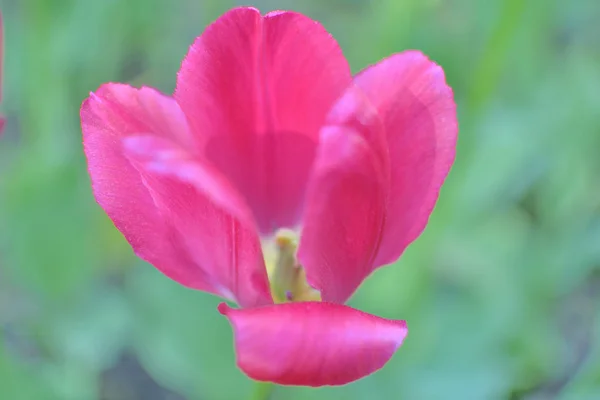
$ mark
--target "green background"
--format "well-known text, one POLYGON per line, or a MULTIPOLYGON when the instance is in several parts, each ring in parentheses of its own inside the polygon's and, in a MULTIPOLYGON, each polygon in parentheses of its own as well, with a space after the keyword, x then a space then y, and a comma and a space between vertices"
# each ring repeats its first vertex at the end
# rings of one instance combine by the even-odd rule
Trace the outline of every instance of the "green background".
MULTIPOLYGON (((405 344, 381 372, 339 389, 276 388, 272 399, 600 399, 600 100, 600 0, 359 0, 253 1, 264 12, 273 9, 297 9, 320 21, 338 39, 355 72, 389 54, 411 48, 421 49, 444 68, 458 102, 460 130, 457 160, 426 231, 394 266, 378 270, 351 299, 351 305, 380 316, 407 319, 411 330, 405 344)), ((0 150, 0 399, 119 400, 248 399, 253 385, 235 366, 230 326, 215 310, 219 299, 180 287, 134 257, 128 245, 93 200, 82 150, 78 111, 82 100, 103 82, 115 81, 149 85, 171 93, 179 65, 190 43, 208 23, 235 3, 221 0, 0 0, 6 34, 3 112, 8 119, 0 150)))

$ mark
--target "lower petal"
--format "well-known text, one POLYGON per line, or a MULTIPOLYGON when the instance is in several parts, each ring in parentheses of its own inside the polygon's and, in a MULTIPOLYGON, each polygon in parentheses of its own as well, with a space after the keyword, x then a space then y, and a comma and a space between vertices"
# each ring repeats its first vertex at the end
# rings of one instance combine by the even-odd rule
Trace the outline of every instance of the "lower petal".
POLYGON ((219 307, 219 311, 228 318, 233 327, 238 367, 252 379, 284 385, 318 386, 347 384, 371 374, 384 366, 403 342, 408 332, 405 321, 383 319, 340 304, 317 302, 300 302, 274 305, 248 309, 233 309, 223 303, 219 307))

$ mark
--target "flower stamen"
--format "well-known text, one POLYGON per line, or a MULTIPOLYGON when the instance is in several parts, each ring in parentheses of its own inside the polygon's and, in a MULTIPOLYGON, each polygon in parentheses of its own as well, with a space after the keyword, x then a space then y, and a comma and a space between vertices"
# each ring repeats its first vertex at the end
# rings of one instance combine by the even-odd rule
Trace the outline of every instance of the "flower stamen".
POLYGON ((271 285, 271 291, 275 302, 280 303, 296 301, 321 301, 320 293, 314 289, 307 283, 305 271, 298 262, 296 256, 298 245, 298 237, 295 231, 288 229, 279 229, 275 234, 272 240, 264 246, 264 252, 269 278, 271 285))

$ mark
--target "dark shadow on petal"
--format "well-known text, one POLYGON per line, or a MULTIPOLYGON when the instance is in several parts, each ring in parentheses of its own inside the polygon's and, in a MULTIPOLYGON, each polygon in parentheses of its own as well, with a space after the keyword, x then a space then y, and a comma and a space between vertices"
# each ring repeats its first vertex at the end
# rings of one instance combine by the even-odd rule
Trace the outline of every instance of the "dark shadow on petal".
POLYGON ((307 181, 315 156, 316 143, 305 135, 292 132, 275 132, 244 137, 236 142, 232 136, 214 136, 209 140, 205 152, 206 156, 234 185, 242 195, 252 210, 262 235, 267 235, 282 227, 293 227, 299 223, 302 210, 307 181))

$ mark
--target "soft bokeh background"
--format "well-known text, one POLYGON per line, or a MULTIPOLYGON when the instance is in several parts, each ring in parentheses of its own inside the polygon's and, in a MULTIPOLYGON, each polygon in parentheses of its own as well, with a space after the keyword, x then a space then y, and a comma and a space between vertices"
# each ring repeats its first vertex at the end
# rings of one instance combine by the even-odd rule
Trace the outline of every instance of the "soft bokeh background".
MULTIPOLYGON (((411 48, 421 49, 444 67, 459 104, 460 141, 456 163, 427 230, 396 265, 378 271, 350 301, 354 306, 385 317, 407 319, 412 330, 404 346, 381 372, 347 387, 322 389, 276 388, 272 399, 600 399, 600 89, 600 0, 359 0, 265 1, 248 2, 264 10, 292 8, 321 21, 339 41, 355 71, 392 53, 411 48)), ((118 81, 155 86, 169 93, 174 88, 175 74, 189 44, 211 20, 236 3, 223 0, 0 0, 6 31, 4 103, 1 108, 8 120, 0 151, 0 398, 13 400, 184 400, 249 399, 252 383, 235 367, 230 326, 215 310, 219 299, 180 287, 134 257, 127 244, 93 200, 82 151, 78 113, 81 100, 105 81, 118 81)))

